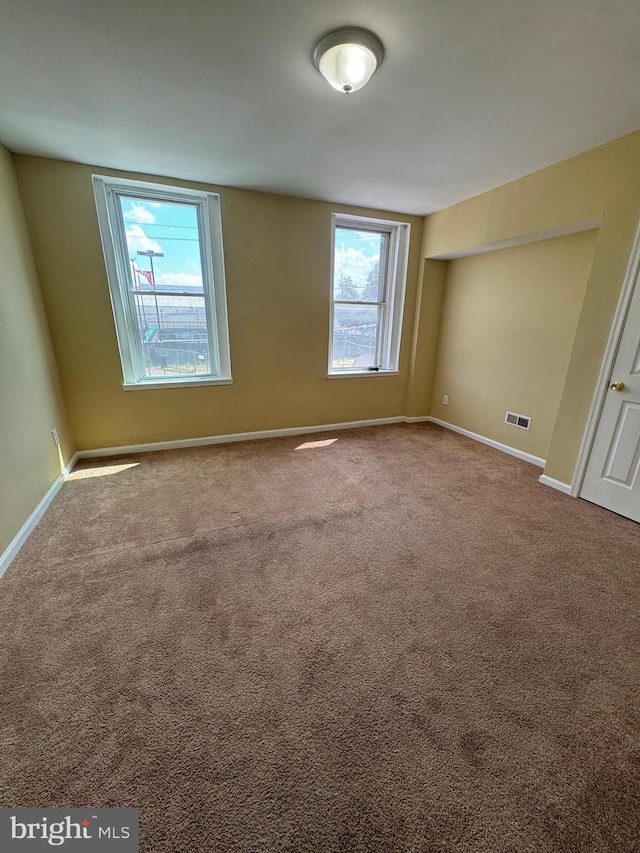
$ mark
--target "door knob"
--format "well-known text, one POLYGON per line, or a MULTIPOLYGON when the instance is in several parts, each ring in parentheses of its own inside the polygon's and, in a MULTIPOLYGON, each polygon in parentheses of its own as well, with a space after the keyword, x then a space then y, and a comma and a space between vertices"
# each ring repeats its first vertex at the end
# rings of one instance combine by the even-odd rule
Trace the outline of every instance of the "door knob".
POLYGON ((625 389, 625 385, 623 381, 615 381, 609 386, 611 390, 619 391, 623 391, 625 389))

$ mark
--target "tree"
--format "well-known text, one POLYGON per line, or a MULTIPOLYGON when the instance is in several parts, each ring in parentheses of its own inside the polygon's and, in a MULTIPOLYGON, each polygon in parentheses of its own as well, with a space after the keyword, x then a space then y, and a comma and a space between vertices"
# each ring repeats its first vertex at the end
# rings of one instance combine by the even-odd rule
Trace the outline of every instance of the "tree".
POLYGON ((336 298, 346 300, 357 300, 359 297, 351 276, 347 276, 342 272, 340 272, 336 289, 336 298))
POLYGON ((379 297, 378 295, 379 279, 379 261, 376 261, 374 265, 369 272, 367 276, 367 283, 366 283, 364 299, 366 300, 377 301, 379 297))

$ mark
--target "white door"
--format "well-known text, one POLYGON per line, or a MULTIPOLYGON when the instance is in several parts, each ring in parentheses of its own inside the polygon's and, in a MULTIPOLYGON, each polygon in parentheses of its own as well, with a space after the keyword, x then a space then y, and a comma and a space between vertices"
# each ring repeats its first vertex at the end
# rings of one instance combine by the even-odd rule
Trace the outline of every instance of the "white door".
POLYGON ((580 496, 590 501, 634 520, 640 522, 640 286, 637 273, 629 310, 624 325, 604 404, 598 425, 580 496))

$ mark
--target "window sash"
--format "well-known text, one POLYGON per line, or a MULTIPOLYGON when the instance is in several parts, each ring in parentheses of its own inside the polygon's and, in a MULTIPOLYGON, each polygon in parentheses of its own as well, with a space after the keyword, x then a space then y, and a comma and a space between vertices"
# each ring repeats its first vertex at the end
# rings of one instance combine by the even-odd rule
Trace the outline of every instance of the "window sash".
POLYGON ((147 296, 153 296, 154 294, 160 296, 173 296, 183 298, 197 298, 202 299, 207 297, 206 292, 201 292, 174 290, 169 291, 164 289, 161 291, 136 289, 131 292, 138 295, 147 296))
POLYGON ((369 367, 334 367, 334 336, 336 305, 378 306, 378 320, 376 335, 375 367, 380 371, 397 371, 406 279, 408 252, 409 224, 366 219, 355 216, 332 214, 332 248, 329 359, 329 374, 365 374, 371 371, 369 367), (386 236, 381 242, 379 266, 378 300, 335 299, 336 230, 363 231, 386 236))
MULTIPOLYGON (((375 337, 374 365, 370 366, 380 369, 382 360, 382 355, 386 316, 386 295, 388 288, 388 272, 389 244, 392 237, 392 230, 373 226, 361 227, 347 227, 340 225, 340 230, 358 233, 365 231, 387 238, 380 241, 380 255, 378 263, 378 281, 377 288, 379 299, 375 300, 362 299, 354 300, 337 299, 333 298, 333 316, 332 329, 335 329, 335 305, 361 305, 378 307, 375 337)), ((370 367, 353 368, 353 366, 345 367, 335 367, 333 352, 330 353, 331 369, 335 371, 344 372, 358 370, 366 373, 370 367)), ((334 242, 333 251, 335 256, 336 235, 334 231, 334 242)), ((334 336, 332 331, 331 349, 333 349, 334 336)), ((335 283, 332 290, 335 292, 335 283)))
POLYGON ((231 382, 221 226, 219 197, 214 194, 158 186, 94 176, 93 180, 108 278, 125 386, 146 386, 215 381, 231 382), (182 204, 195 208, 203 286, 202 291, 190 293, 177 289, 159 291, 152 288, 135 290, 135 277, 131 264, 121 199, 160 202, 176 205, 182 204), (183 299, 198 298, 204 304, 203 313, 209 356, 209 371, 192 376, 185 374, 149 376, 146 372, 142 336, 139 331, 136 297, 159 296, 178 296, 183 299))
POLYGON ((335 283, 332 289, 332 296, 334 304, 353 302, 360 304, 380 304, 386 302, 386 294, 388 289, 389 273, 389 261, 390 257, 389 246, 393 238, 393 229, 370 225, 360 227, 340 225, 336 224, 334 230, 333 256, 335 257, 335 230, 350 231, 357 233, 368 232, 387 238, 380 241, 380 253, 378 270, 378 300, 363 299, 359 300, 341 300, 335 299, 335 283))
POLYGON ((334 300, 334 305, 338 305, 342 304, 349 305, 386 305, 386 302, 380 301, 353 300, 352 300, 334 300))
MULTIPOLYGON (((204 298, 204 312, 210 360, 210 371, 198 375, 200 379, 219 376, 219 363, 217 341, 213 335, 215 311, 212 283, 208 279, 208 266, 203 255, 202 235, 205 231, 204 224, 204 199, 190 199, 184 202, 168 194, 139 192, 108 188, 107 194, 110 199, 115 218, 116 236, 118 240, 121 265, 129 258, 129 250, 126 237, 126 227, 122 210, 121 199, 126 198, 143 201, 161 201, 172 204, 183 204, 196 208, 198 235, 198 244, 203 280, 203 293, 197 295, 204 298)), ((167 375, 151 376, 147 374, 143 343, 138 332, 138 322, 135 298, 137 293, 160 295, 156 288, 149 291, 136 291, 131 264, 127 263, 126 274, 119 276, 120 288, 126 320, 126 329, 135 381, 139 383, 144 382, 167 382, 167 375), (126 281, 128 287, 123 286, 126 281)), ((174 379, 178 380, 183 377, 178 374, 174 379)))

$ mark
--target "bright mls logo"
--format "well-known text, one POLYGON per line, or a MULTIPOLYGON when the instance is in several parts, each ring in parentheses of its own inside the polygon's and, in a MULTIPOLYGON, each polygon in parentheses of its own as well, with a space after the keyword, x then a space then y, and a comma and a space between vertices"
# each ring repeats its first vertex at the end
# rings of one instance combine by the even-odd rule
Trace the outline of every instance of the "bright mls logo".
POLYGON ((4 809, 0 810, 0 849, 3 853, 49 851, 54 848, 87 853, 94 851, 105 853, 138 853, 138 810, 121 808, 105 809, 4 809))

